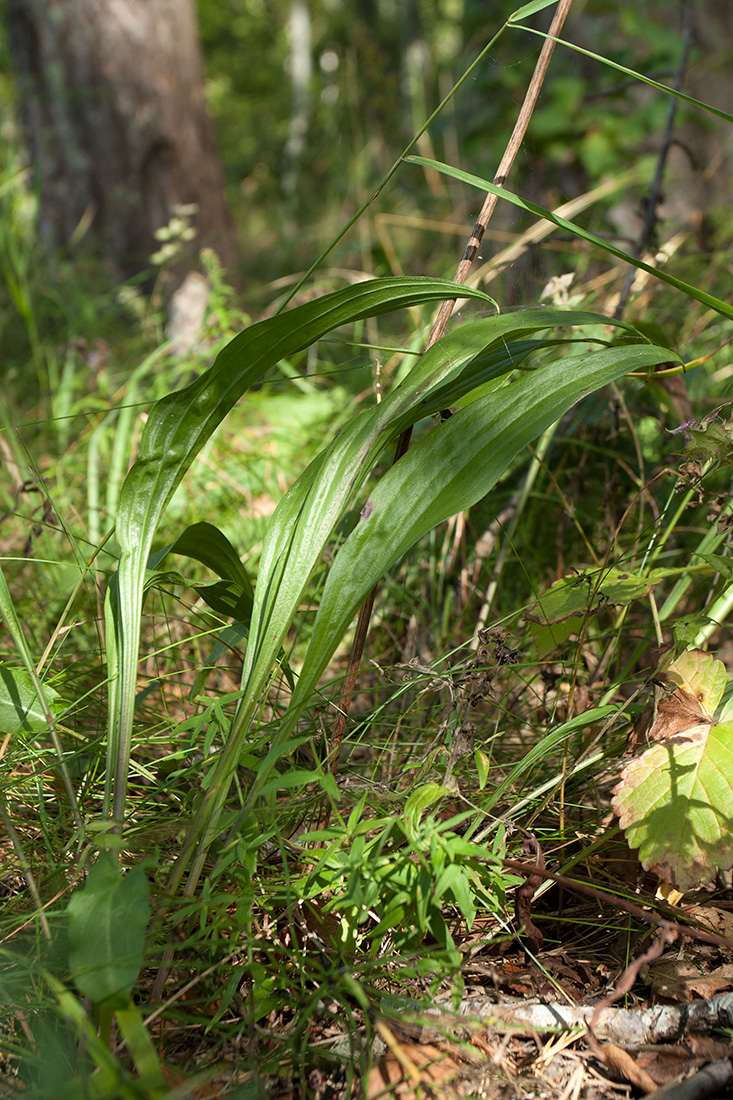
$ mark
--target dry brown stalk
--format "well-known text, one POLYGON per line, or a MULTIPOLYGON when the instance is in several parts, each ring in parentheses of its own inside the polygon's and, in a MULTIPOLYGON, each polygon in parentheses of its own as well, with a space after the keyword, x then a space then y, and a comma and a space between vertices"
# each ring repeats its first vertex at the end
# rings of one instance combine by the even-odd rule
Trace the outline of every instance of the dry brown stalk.
MULTIPOLYGON (((538 99, 555 46, 555 39, 559 37, 573 0, 560 0, 547 37, 544 43, 511 136, 494 179, 495 186, 503 186, 520 148, 538 99)), ((329 751, 329 769, 334 772, 345 731, 350 707, 361 663, 376 592, 376 588, 371 591, 360 610, 334 726, 329 751)), ((460 285, 466 280, 498 200, 496 194, 488 193, 454 275, 454 282, 460 285)), ((456 299, 448 299, 441 306, 431 331, 426 350, 430 348, 444 333, 456 299)), ((395 463, 408 449, 411 437, 411 429, 407 429, 398 440, 394 459, 395 463)))

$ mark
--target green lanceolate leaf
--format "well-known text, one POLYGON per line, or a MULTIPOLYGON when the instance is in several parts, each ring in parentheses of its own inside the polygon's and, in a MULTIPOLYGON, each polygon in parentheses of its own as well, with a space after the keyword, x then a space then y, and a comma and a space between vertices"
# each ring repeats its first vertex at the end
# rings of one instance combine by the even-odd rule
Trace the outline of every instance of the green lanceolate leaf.
MULTIPOLYGON (((344 425, 335 441, 315 459, 278 505, 263 543, 250 636, 243 673, 244 697, 190 835, 209 829, 222 807, 251 719, 315 566, 320 563, 330 536, 387 443, 403 429, 470 393, 472 382, 477 388, 511 373, 525 362, 527 337, 560 326, 614 324, 608 317, 584 311, 551 309, 523 311, 470 323, 437 342, 409 374, 379 405, 344 425)), ((390 493, 397 470, 411 470, 397 492, 406 515, 412 513, 416 524, 403 523, 403 515, 386 510, 368 543, 373 562, 362 559, 361 522, 337 556, 333 581, 329 576, 309 653, 280 736, 287 738, 321 671, 325 668, 352 615, 371 587, 413 542, 434 525, 484 496, 517 452, 580 397, 633 368, 669 360, 669 348, 661 351, 645 342, 603 352, 596 369, 577 370, 573 359, 536 371, 521 371, 511 387, 473 401, 416 447, 386 476, 384 488, 390 493), (426 453, 422 447, 435 448, 438 435, 454 453, 426 453), (346 550, 349 564, 338 564, 346 550), (566 373, 570 379, 568 390, 563 385, 566 373)), ((262 763, 249 797, 254 798, 267 780, 268 765, 262 763)), ((558 341, 554 334, 543 346, 554 346, 558 341)))
POLYGON ((525 4, 510 15, 507 21, 508 24, 513 24, 524 18, 528 18, 532 15, 554 4, 556 0, 532 0, 532 2, 525 4))
POLYGON ((171 544, 151 555, 146 566, 150 569, 157 569, 166 555, 173 553, 189 557, 205 565, 223 579, 236 582, 242 592, 249 596, 251 602, 253 595, 253 587, 239 556, 229 540, 216 526, 206 522, 189 525, 171 544))
POLYGON ((147 565, 149 570, 155 570, 168 554, 181 554, 196 560, 218 574, 221 580, 210 584, 197 584, 193 586, 205 603, 220 615, 232 618, 240 624, 244 633, 248 632, 253 602, 254 591, 248 575, 236 551, 227 537, 215 526, 204 521, 189 526, 169 545, 149 556, 147 565))
POLYGON ((112 1007, 126 1004, 143 963, 145 934, 149 917, 148 888, 143 868, 136 866, 124 875, 112 851, 102 851, 91 870, 84 886, 74 892, 67 907, 70 948, 69 964, 75 984, 81 993, 98 1005, 104 1003, 112 1007))
MULTIPOLYGON (((520 27, 525 31, 553 41, 558 45, 564 46, 615 70, 630 78, 671 96, 688 105, 696 108, 730 123, 733 122, 733 115, 684 93, 678 89, 662 84, 643 74, 622 65, 577 44, 548 34, 536 28, 520 27)), ((530 4, 511 15, 507 23, 516 25, 520 19, 529 16, 534 5, 530 4)))
POLYGON ((593 353, 578 359, 564 359, 531 373, 523 373, 508 385, 466 407, 415 444, 381 479, 364 507, 360 522, 339 551, 328 577, 314 625, 312 637, 286 723, 297 714, 325 668, 336 644, 367 593, 422 535, 442 521, 477 502, 490 491, 516 454, 581 398, 631 370, 641 369, 669 359, 670 350, 649 346, 626 346, 593 353))
POLYGON ((557 326, 610 324, 609 319, 593 312, 553 310, 522 311, 472 322, 443 338, 426 353, 409 375, 374 408, 355 417, 342 428, 333 443, 317 457, 280 502, 272 518, 262 550, 253 615, 253 638, 244 663, 243 682, 256 695, 263 686, 314 568, 320 562, 331 534, 387 444, 405 429, 464 398, 468 394, 522 366, 529 350, 534 350, 538 342, 527 343, 527 336, 557 326))
MULTIPOLYGON (((198 452, 247 389, 281 359, 298 352, 338 326, 406 307, 452 297, 455 284, 433 279, 401 278, 375 280, 349 287, 248 327, 219 353, 212 367, 188 386, 158 402, 151 411, 141 437, 138 457, 127 475, 121 491, 116 531, 121 551, 117 591, 108 597, 106 615, 110 624, 114 624, 115 636, 110 642, 111 665, 117 673, 110 682, 110 720, 104 812, 121 822, 124 812, 132 730, 145 569, 157 526, 172 496, 198 452)), ((464 289, 460 293, 490 301, 484 293, 464 289)))
POLYGON ((613 256, 644 271, 712 309, 729 319, 733 319, 733 306, 669 274, 662 269, 656 268, 612 245, 575 223, 567 220, 536 204, 527 201, 509 191, 481 178, 440 162, 417 156, 406 157, 409 162, 428 167, 490 193, 556 225, 578 238, 585 240, 613 256))

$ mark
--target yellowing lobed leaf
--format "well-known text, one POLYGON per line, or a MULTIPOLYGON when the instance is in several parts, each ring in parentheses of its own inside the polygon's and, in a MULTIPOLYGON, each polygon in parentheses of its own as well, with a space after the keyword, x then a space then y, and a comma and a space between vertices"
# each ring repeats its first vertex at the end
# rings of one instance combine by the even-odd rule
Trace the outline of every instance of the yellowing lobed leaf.
POLYGON ((623 768, 612 802, 631 848, 638 848, 643 866, 684 891, 711 880, 717 869, 733 866, 733 723, 714 723, 713 716, 726 684, 725 666, 708 654, 693 650, 680 656, 665 673, 671 688, 657 705, 647 736, 658 742, 623 768))
POLYGON ((693 695, 703 712, 711 718, 721 700, 727 681, 727 675, 724 664, 701 650, 692 650, 684 653, 668 667, 666 677, 684 691, 693 695))

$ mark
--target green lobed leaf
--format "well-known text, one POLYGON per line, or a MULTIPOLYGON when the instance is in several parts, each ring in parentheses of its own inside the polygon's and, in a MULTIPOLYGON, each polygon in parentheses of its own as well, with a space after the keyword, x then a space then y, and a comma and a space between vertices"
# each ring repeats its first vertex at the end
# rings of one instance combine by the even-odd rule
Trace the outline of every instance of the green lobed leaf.
POLYGON ((710 881, 718 869, 726 869, 733 865, 733 723, 698 728, 693 738, 656 744, 626 766, 614 791, 612 803, 630 847, 638 849, 643 866, 684 891, 710 881))
POLYGON ((145 934, 149 918, 148 887, 143 868, 138 865, 123 874, 114 853, 105 850, 100 853, 83 887, 74 891, 67 906, 70 949, 69 963, 73 979, 81 994, 98 1005, 104 1003, 116 1008, 127 1005, 133 987, 144 961, 145 934))

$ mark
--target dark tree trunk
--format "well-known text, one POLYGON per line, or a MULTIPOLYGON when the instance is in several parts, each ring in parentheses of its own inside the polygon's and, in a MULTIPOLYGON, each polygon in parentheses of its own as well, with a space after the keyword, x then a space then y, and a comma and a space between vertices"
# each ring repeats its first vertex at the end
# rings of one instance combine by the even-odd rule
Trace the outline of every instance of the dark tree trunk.
POLYGON ((127 274, 143 270, 156 246, 154 231, 169 223, 177 204, 195 204, 199 209, 192 222, 198 235, 194 246, 212 245, 226 268, 232 265, 236 252, 216 143, 204 96, 203 68, 193 0, 9 0, 7 10, 11 50, 16 68, 22 121, 40 195, 39 233, 49 248, 63 247, 88 228, 101 251, 127 274))

